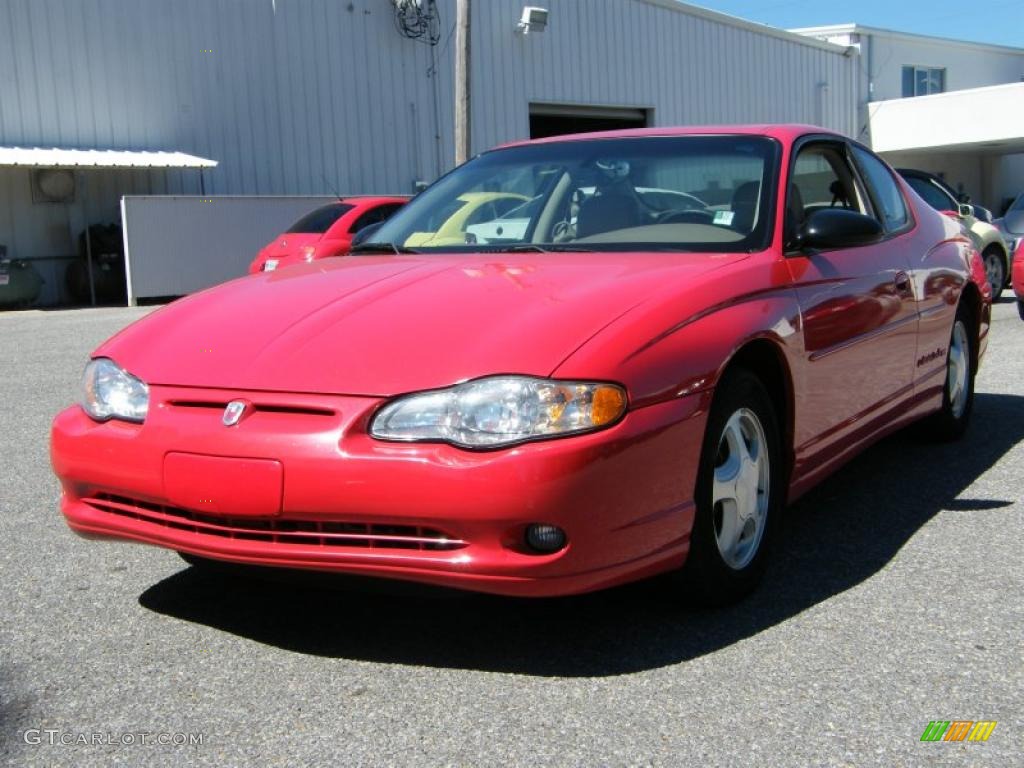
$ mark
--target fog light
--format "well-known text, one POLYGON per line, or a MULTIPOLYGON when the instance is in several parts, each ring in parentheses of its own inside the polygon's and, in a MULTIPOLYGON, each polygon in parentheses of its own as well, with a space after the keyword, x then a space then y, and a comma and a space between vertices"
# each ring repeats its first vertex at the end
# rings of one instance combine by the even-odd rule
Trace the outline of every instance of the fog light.
POLYGON ((566 544, 566 536, 564 531, 556 526, 544 524, 530 524, 526 530, 526 543, 532 549, 540 553, 552 553, 564 548, 566 544))

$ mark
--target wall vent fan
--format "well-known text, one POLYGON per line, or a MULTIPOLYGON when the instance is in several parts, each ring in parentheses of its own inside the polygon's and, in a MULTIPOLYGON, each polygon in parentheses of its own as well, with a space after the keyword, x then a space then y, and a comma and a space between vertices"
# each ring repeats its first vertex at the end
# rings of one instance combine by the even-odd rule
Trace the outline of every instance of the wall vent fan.
POLYGON ((68 169, 50 168, 32 170, 31 177, 32 199, 34 203, 69 203, 75 201, 76 179, 73 171, 68 169))

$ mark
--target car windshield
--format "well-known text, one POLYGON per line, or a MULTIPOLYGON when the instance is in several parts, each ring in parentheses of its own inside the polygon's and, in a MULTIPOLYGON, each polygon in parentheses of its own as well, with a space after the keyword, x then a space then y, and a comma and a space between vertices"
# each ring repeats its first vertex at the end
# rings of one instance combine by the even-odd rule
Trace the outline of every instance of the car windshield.
POLYGON ((338 219, 354 207, 350 204, 338 203, 332 203, 316 209, 301 218, 287 230, 287 233, 321 234, 326 232, 338 219))
POLYGON ((436 182, 386 222, 372 237, 372 241, 425 252, 516 250, 675 250, 705 252, 743 251, 765 248, 770 235, 779 144, 770 138, 729 135, 576 140, 522 145, 484 153, 436 182))
POLYGON ((1008 210, 1011 211, 1024 211, 1024 194, 1021 194, 1013 203, 1008 210))

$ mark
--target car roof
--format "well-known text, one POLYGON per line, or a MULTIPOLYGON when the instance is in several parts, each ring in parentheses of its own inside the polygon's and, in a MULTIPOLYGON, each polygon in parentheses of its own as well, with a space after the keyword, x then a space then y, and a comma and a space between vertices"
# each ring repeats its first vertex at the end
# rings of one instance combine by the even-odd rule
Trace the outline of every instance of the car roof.
POLYGON ((411 195, 350 195, 338 198, 337 203, 361 206, 363 207, 380 203, 388 203, 407 202, 411 199, 411 195))
POLYGON ((925 178, 936 179, 940 178, 934 174, 929 172, 916 169, 902 168, 897 168, 895 169, 900 175, 909 176, 913 176, 925 178))
POLYGON ((955 198, 958 194, 949 183, 936 174, 930 172, 917 169, 897 168, 896 172, 902 176, 906 177, 917 178, 932 181, 945 191, 950 194, 955 198))
POLYGON ((748 124, 744 125, 716 125, 661 127, 616 130, 555 136, 539 139, 514 141, 500 145, 496 148, 503 148, 528 144, 536 144, 621 138, 666 137, 700 135, 745 135, 771 137, 783 141, 791 141, 805 134, 821 134, 834 135, 840 138, 846 138, 834 131, 807 124, 748 124))

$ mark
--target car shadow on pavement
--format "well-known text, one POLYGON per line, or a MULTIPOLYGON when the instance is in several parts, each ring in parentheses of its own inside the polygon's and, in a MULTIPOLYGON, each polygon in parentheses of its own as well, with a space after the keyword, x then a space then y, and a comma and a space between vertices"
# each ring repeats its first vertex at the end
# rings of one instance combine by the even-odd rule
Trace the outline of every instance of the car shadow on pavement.
POLYGON ((190 567, 149 588, 139 599, 144 608, 300 653, 375 662, 506 672, 545 676, 608 676, 655 668, 705 655, 763 631, 865 581, 885 566, 926 522, 941 513, 998 514, 1013 501, 960 498, 960 494, 1024 437, 1024 396, 978 394, 971 428, 962 442, 935 445, 906 430, 874 446, 789 509, 765 580, 753 596, 724 610, 690 611, 676 604, 662 581, 654 580, 589 595, 543 600, 501 598, 366 579, 309 577, 283 581, 190 567))

